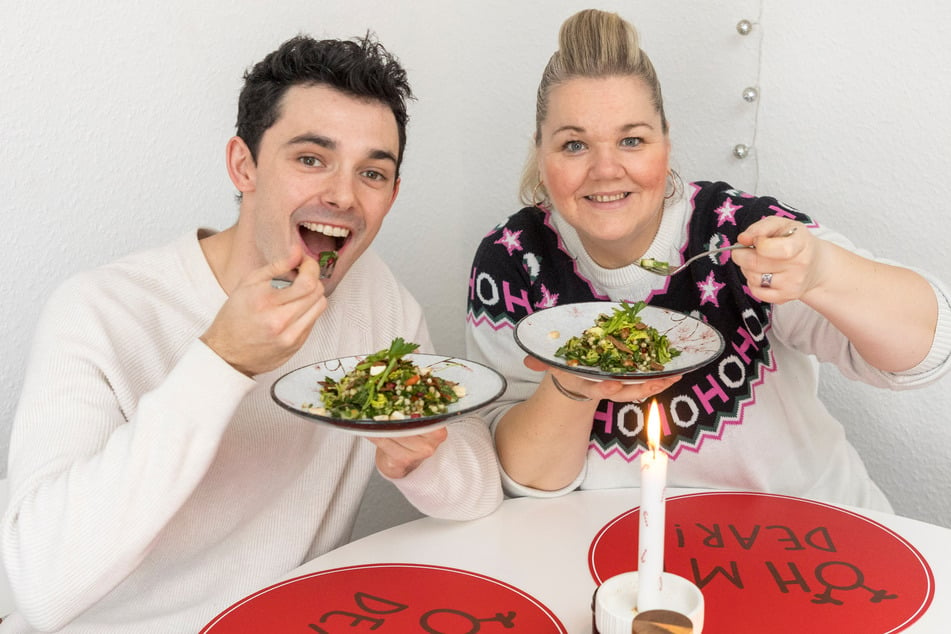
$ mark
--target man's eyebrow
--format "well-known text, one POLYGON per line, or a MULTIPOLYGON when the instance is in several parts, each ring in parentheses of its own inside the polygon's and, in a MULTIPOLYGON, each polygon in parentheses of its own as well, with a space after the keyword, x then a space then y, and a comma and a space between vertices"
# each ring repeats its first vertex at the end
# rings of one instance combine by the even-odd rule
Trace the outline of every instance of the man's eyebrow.
MULTIPOLYGON (((303 134, 292 138, 288 141, 288 145, 314 144, 332 150, 337 150, 337 144, 334 140, 324 136, 315 134, 303 134)), ((397 157, 391 152, 383 149, 374 149, 368 152, 368 158, 375 160, 387 160, 397 164, 397 157)))
POLYGON ((336 149, 336 142, 329 138, 320 135, 310 134, 305 134, 294 137, 288 141, 287 145, 310 144, 314 144, 329 149, 336 149))
POLYGON ((395 165, 397 162, 397 158, 393 153, 386 150, 380 149, 375 150, 371 150, 369 154, 369 158, 375 160, 387 160, 392 161, 395 165))

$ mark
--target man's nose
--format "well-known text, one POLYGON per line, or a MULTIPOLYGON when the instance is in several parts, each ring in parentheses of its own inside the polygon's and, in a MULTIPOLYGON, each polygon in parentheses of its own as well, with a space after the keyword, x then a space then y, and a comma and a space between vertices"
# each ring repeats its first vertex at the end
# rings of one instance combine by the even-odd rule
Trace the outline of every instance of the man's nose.
POLYGON ((352 206, 354 199, 354 182, 350 175, 344 170, 338 169, 329 174, 325 182, 325 189, 323 193, 323 202, 339 209, 348 209, 352 206))

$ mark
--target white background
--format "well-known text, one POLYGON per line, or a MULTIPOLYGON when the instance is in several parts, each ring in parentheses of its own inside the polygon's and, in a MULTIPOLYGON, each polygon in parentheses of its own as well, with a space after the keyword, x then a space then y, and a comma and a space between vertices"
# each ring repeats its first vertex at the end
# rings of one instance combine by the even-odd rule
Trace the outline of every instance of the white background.
MULTIPOLYGON (((636 24, 662 78, 674 149, 674 166, 686 180, 723 180, 751 192, 775 195, 879 254, 925 268, 951 284, 951 265, 944 256, 951 226, 943 182, 951 170, 950 5, 933 0, 906 3, 858 0, 788 2, 747 0, 605 1, 595 5, 569 0, 306 0, 104 1, 0 0, 0 205, 6 238, 0 251, 0 475, 35 321, 46 296, 66 276, 140 248, 165 242, 199 225, 226 228, 237 213, 223 161, 225 143, 232 134, 243 70, 300 31, 316 36, 349 37, 371 30, 406 64, 415 92, 401 192, 376 245, 424 305, 438 351, 462 355, 467 274, 474 248, 482 236, 517 208, 516 181, 533 131, 534 97, 540 72, 555 46, 557 29, 568 14, 591 6, 617 11, 636 24), (730 152, 736 143, 753 144, 752 156, 740 162, 730 152), (760 87, 759 108, 740 99, 749 84, 760 87), (734 26, 743 18, 757 22, 750 36, 740 36, 734 26)), ((849 383, 827 368, 821 392, 901 514, 951 527, 951 477, 947 453, 951 396, 949 380, 920 391, 890 394, 849 383)), ((357 531, 366 532, 413 515, 378 487, 357 531)), ((899 323, 882 337, 902 337, 899 323)))

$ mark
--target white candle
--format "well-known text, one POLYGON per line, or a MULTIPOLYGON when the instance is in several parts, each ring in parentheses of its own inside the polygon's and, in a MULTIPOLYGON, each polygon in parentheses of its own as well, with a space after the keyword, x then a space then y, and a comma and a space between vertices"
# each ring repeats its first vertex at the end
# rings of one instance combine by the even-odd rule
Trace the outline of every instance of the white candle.
POLYGON ((665 494, 668 457, 660 448, 660 421, 658 407, 656 401, 651 401, 647 419, 648 450, 643 453, 640 459, 641 479, 641 500, 639 517, 638 572, 639 588, 637 598, 637 612, 661 608, 660 598, 663 582, 665 522, 665 494))

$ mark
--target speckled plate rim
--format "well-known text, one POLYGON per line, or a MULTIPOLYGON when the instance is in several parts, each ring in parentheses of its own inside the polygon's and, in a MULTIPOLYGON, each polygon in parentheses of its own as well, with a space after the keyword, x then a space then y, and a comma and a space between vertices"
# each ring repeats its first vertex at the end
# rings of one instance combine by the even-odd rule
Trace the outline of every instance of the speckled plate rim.
POLYGON ((458 383, 466 389, 466 395, 448 407, 447 412, 436 415, 392 421, 377 421, 370 419, 341 419, 314 413, 304 408, 304 404, 322 405, 319 382, 329 376, 338 380, 369 355, 357 355, 321 361, 298 368, 279 377, 271 386, 271 398, 284 409, 310 421, 342 431, 368 437, 396 437, 420 434, 437 429, 450 423, 454 419, 477 410, 491 403, 504 393, 507 384, 505 378, 495 370, 477 362, 443 355, 414 353, 405 357, 420 367, 430 367, 437 376, 458 383))
POLYGON ((725 347, 725 339, 714 327, 699 319, 685 313, 655 306, 645 306, 639 314, 643 321, 669 337, 671 346, 680 350, 681 354, 666 365, 663 370, 647 372, 615 373, 605 372, 597 368, 584 366, 568 366, 565 359, 555 356, 555 352, 571 337, 580 335, 584 330, 593 326, 597 317, 602 313, 610 314, 621 302, 598 302, 566 304, 544 309, 522 318, 516 325, 514 335, 516 342, 526 353, 551 366, 592 381, 616 380, 626 383, 639 383, 647 380, 683 374, 704 366, 719 357, 725 347))

